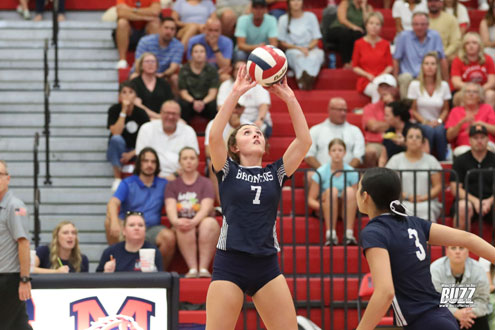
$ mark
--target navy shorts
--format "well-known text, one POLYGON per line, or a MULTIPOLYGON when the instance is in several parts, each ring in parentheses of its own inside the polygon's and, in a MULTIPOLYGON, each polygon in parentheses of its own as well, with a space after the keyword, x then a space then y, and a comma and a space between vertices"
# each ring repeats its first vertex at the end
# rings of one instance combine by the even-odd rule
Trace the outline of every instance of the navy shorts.
POLYGON ((451 312, 447 308, 443 307, 439 307, 428 311, 424 313, 416 319, 413 323, 409 325, 404 327, 404 329, 409 330, 459 330, 459 325, 451 312))
POLYGON ((214 260, 213 268, 212 281, 222 280, 231 282, 235 284, 245 293, 252 296, 267 283, 281 274, 278 261, 278 255, 274 254, 269 256, 254 256, 246 253, 235 251, 226 251, 217 249, 214 260))

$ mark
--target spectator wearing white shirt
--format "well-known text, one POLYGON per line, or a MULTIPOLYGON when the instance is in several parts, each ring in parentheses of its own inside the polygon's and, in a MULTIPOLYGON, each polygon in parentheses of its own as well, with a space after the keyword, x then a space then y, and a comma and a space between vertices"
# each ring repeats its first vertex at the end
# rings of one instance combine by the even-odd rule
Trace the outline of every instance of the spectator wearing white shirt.
POLYGON ((160 113, 162 120, 154 120, 143 125, 139 131, 136 143, 136 153, 138 153, 145 147, 151 147, 156 150, 160 163, 160 176, 172 180, 174 179, 173 174, 179 170, 178 154, 181 149, 187 146, 192 147, 199 155, 199 148, 196 133, 192 127, 179 121, 181 112, 179 104, 175 101, 169 100, 162 105, 160 113))
MULTIPOLYGON (((240 119, 242 123, 253 123, 261 129, 266 138, 271 137, 272 128, 273 124, 269 110, 271 105, 271 98, 269 92, 259 84, 254 87, 240 97, 238 103, 244 107, 244 110, 240 119)), ((232 77, 231 79, 224 81, 219 88, 217 98, 217 102, 218 110, 222 106, 227 96, 233 88, 234 80, 232 77)), ((235 61, 233 69, 233 77, 237 77, 237 72, 242 64, 247 63, 244 61, 235 61)))
POLYGON ((328 107, 329 118, 315 126, 311 127, 310 132, 312 139, 312 145, 305 158, 306 163, 314 169, 318 169, 321 165, 329 163, 331 160, 328 151, 328 146, 331 141, 336 138, 343 140, 346 146, 346 152, 343 161, 354 168, 360 167, 365 151, 365 144, 363 135, 360 129, 356 126, 352 125, 346 121, 347 111, 347 103, 343 98, 335 97, 330 100, 328 107))
POLYGON ((410 0, 406 1, 402 0, 398 0, 394 2, 392 9, 392 17, 394 18, 396 25, 396 34, 398 34, 405 30, 412 30, 412 14, 415 12, 427 12, 426 0, 410 0))

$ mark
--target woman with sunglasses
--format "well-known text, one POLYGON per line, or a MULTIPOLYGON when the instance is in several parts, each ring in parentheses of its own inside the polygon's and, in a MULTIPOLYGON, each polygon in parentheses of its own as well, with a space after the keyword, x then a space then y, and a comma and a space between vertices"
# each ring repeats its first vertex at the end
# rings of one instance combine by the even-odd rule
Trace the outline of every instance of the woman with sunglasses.
POLYGON ((440 295, 433 286, 430 270, 430 256, 428 252, 428 245, 453 246, 462 246, 468 248, 473 253, 488 259, 493 263, 495 259, 495 248, 474 234, 431 222, 405 214, 405 209, 400 202, 401 196, 401 182, 397 172, 386 168, 374 168, 365 172, 359 183, 356 198, 359 210, 371 219, 361 233, 361 244, 371 272, 374 290, 357 330, 374 329, 388 310, 391 304, 394 310, 396 325, 408 330, 459 330, 459 325, 447 307, 440 307, 440 295))
POLYGON ((128 211, 124 220, 123 232, 124 240, 105 249, 102 255, 96 271, 109 273, 114 272, 118 272, 141 271, 141 265, 139 251, 141 249, 155 249, 155 266, 158 271, 163 271, 163 262, 160 252, 157 247, 151 244, 145 240, 146 228, 145 221, 141 212, 128 211))
POLYGON ((212 166, 218 178, 223 217, 223 222, 214 261, 212 280, 208 290, 206 305, 207 315, 206 330, 234 329, 239 314, 243 304, 245 293, 252 296, 253 302, 265 325, 269 329, 296 330, 298 326, 293 301, 286 280, 280 272, 277 253, 279 249, 275 230, 277 213, 283 182, 295 172, 311 146, 311 138, 306 120, 293 91, 289 88, 286 77, 279 83, 273 85, 267 89, 286 103, 295 134, 295 138, 280 159, 263 167, 262 160, 266 145, 265 138, 259 127, 253 124, 242 125, 231 133, 226 148, 223 136, 223 132, 240 97, 257 84, 249 79, 245 64, 239 70, 234 86, 214 120, 211 128, 209 141, 212 166))

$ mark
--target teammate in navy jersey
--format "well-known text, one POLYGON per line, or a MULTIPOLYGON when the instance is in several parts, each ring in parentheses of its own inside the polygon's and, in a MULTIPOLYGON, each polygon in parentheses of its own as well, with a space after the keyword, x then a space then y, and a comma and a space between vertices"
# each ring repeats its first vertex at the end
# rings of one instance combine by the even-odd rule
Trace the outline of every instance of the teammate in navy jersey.
POLYGON ((260 129, 254 125, 242 125, 231 133, 226 148, 222 133, 241 95, 257 84, 249 79, 244 64, 239 70, 232 90, 215 118, 211 128, 209 143, 212 164, 218 179, 223 218, 222 226, 214 262, 212 280, 208 290, 206 305, 207 315, 206 330, 234 329, 239 314, 243 304, 244 293, 250 295, 267 329, 297 330, 296 314, 289 288, 279 268, 278 255, 279 248, 276 236, 276 215, 283 182, 296 171, 311 145, 311 138, 303 112, 293 92, 289 87, 286 79, 268 88, 270 92, 281 98, 287 105, 296 137, 284 154, 282 158, 262 168, 262 157, 265 151, 265 139, 260 129))
POLYGON ((374 168, 365 172, 360 182, 356 195, 359 210, 368 215, 371 219, 361 233, 361 243, 373 277, 374 291, 357 330, 374 329, 388 309, 391 303, 394 310, 396 324, 408 330, 447 330, 460 329, 457 321, 446 307, 439 307, 440 295, 433 286, 430 270, 430 258, 427 254, 427 245, 460 246, 466 247, 472 252, 491 261, 495 261, 495 248, 474 234, 434 223, 415 217, 405 215, 405 210, 399 201, 401 194, 401 182, 396 172, 385 168, 374 168))

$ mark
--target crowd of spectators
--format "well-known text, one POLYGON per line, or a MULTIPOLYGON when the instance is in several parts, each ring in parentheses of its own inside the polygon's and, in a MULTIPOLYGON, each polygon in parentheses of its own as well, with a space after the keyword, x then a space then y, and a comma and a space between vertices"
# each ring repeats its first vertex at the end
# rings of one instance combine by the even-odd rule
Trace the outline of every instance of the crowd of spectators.
MULTIPOLYGON (((411 213, 435 222, 440 214, 440 162, 455 156, 454 169, 459 172, 458 182, 462 183, 469 167, 485 168, 491 166, 495 144, 495 64, 495 9, 492 1, 477 33, 469 32, 470 22, 467 8, 455 0, 395 0, 392 11, 396 29, 394 41, 381 38, 384 22, 383 15, 364 0, 342 0, 336 10, 336 17, 326 26, 320 26, 315 14, 305 10, 303 0, 217 0, 176 0, 169 17, 162 17, 159 0, 118 0, 115 41, 119 54, 118 69, 129 68, 127 53, 135 49, 135 60, 128 81, 121 84, 118 103, 109 107, 107 124, 110 134, 107 157, 114 170, 113 196, 108 203, 105 225, 109 247, 102 256, 98 271, 140 270, 138 249, 156 247, 156 269, 168 269, 177 245, 188 267, 187 277, 207 277, 219 230, 214 206, 219 204, 217 179, 208 163, 208 124, 205 130, 195 132, 194 120, 211 121, 220 109, 239 69, 254 48, 264 45, 278 46, 285 51, 289 67, 300 90, 312 90, 325 61, 325 51, 319 47, 321 41, 339 54, 343 67, 358 75, 356 90, 371 98, 363 109, 361 129, 347 121, 348 108, 346 99, 339 97, 329 99, 327 119, 311 128, 313 144, 305 159, 311 170, 309 175, 308 205, 324 218, 326 244, 339 244, 336 229, 337 217, 341 216, 345 223, 344 244, 355 244, 354 223, 356 212, 355 191, 358 178, 356 172, 342 172, 364 167, 383 166, 400 171, 417 170, 422 172, 402 174, 404 203, 411 213), (206 172, 210 180, 202 176, 203 169, 199 167, 200 152, 197 136, 205 134, 206 172), (122 180, 122 167, 128 163, 135 164, 134 175, 122 180), (163 225, 163 215, 168 217, 170 228, 163 225)), ((77 229, 70 223, 62 223, 56 230, 51 246, 39 250, 35 268, 60 272, 87 271, 87 258, 77 250, 77 229)), ((269 92, 258 85, 240 98, 224 132, 224 139, 243 123, 255 123, 269 138, 275 125, 270 114, 271 100, 269 92)), ((493 202, 490 192, 464 191, 462 185, 458 192, 460 227, 465 229, 468 219, 479 215, 489 217, 493 202)), ((17 11, 26 17, 28 13, 23 0, 17 11)), ((64 7, 62 1, 59 20, 64 20, 64 7)), ((42 11, 38 6, 36 20, 42 11)))

